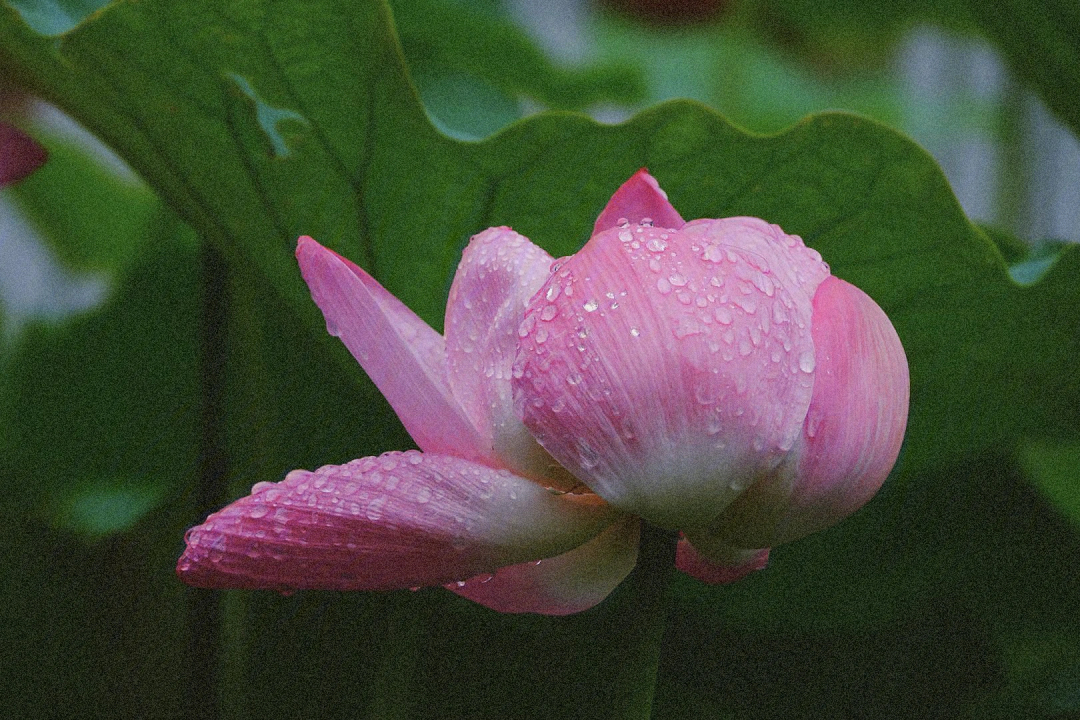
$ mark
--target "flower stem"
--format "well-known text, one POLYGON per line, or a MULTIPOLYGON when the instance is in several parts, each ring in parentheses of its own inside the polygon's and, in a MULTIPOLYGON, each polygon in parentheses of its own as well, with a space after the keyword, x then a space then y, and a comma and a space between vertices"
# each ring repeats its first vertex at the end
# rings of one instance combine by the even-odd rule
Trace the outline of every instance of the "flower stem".
POLYGON ((663 637, 666 625, 670 582, 674 567, 678 534, 652 525, 642 519, 638 562, 628 581, 633 583, 635 603, 634 621, 642 630, 634 651, 637 657, 626 657, 626 672, 636 674, 635 678, 627 677, 621 686, 626 689, 621 698, 622 702, 614 717, 643 719, 651 717, 653 700, 655 693, 663 637))
MULTIPOLYGON (((199 339, 199 370, 201 399, 198 477, 194 493, 196 516, 201 518, 221 504, 227 493, 227 468, 222 425, 225 384, 227 293, 227 273, 221 253, 207 241, 202 240, 199 254, 201 297, 199 339)), ((221 686, 222 638, 222 622, 224 618, 220 593, 204 590, 190 590, 188 609, 190 636, 188 647, 188 660, 190 676, 187 713, 189 717, 210 720, 220 717, 220 703, 216 692, 221 686)))

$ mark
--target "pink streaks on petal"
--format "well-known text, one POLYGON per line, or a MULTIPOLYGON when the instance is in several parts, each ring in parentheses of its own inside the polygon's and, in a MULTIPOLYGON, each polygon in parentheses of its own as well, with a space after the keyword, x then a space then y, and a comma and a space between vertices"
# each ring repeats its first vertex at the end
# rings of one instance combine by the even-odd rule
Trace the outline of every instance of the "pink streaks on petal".
POLYGON ((454 396, 489 445, 491 455, 511 470, 538 480, 544 478, 554 461, 537 443, 514 412, 511 388, 511 373, 519 337, 518 333, 529 300, 548 277, 552 259, 548 253, 507 227, 495 227, 474 236, 465 250, 450 291, 445 324, 449 382, 454 396))
POLYGON ((773 470, 794 448, 811 398, 813 381, 812 294, 828 272, 818 255, 795 238, 756 218, 692 221, 679 232, 642 224, 603 231, 569 259, 530 302, 513 380, 518 411, 539 442, 567 469, 612 504, 668 528, 706 525, 762 474, 773 470))
POLYGON ((647 218, 656 227, 678 229, 683 226, 684 221, 668 200, 667 196, 653 176, 648 173, 647 169, 641 168, 615 192, 594 224, 593 235, 614 228, 623 224, 635 225, 647 218))
POLYGON ((410 451, 365 458, 340 466, 326 466, 313 472, 294 470, 281 483, 258 483, 251 494, 210 515, 204 523, 187 531, 187 548, 177 564, 177 574, 188 584, 208 588, 382 590, 441 584, 537 557, 558 555, 588 541, 612 522, 612 511, 594 496, 554 495, 525 478, 462 459, 410 451))
POLYGON ((742 543, 776 544, 794 540, 838 522, 866 503, 882 485, 898 457, 907 422, 909 394, 908 368, 904 350, 893 326, 879 306, 864 292, 839 278, 829 278, 820 286, 814 298, 813 336, 816 350, 815 386, 796 455, 786 467, 761 482, 730 508, 723 521, 728 539, 742 543))
POLYGON ((296 253, 303 276, 326 319, 328 332, 340 338, 389 402, 418 446, 425 451, 490 461, 490 448, 453 397, 447 376, 444 339, 367 273, 352 262, 305 236, 300 238, 296 253))

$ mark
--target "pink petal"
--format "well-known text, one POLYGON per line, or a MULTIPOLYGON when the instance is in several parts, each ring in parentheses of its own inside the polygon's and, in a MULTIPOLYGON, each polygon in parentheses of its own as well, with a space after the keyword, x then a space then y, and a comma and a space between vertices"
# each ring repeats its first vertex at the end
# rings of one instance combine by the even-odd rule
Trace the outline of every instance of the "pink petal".
POLYGON ((550 477, 557 464, 538 444, 514 412, 510 380, 518 339, 518 332, 528 301, 548 277, 552 259, 549 254, 509 228, 497 226, 476 235, 465 250, 450 291, 446 315, 446 343, 450 385, 455 397, 473 424, 489 444, 489 453, 514 472, 567 490, 575 483, 550 477))
POLYGON ((593 235, 620 225, 625 222, 634 225, 648 218, 656 227, 679 229, 684 225, 683 219, 669 202, 666 194, 646 169, 642 168, 638 171, 615 192, 598 218, 594 226, 593 235))
POLYGON ((443 338, 358 266, 306 236, 300 238, 296 253, 303 276, 326 319, 328 332, 341 339, 391 405, 418 446, 425 451, 481 460, 491 458, 488 446, 452 395, 446 373, 446 352, 443 338))
POLYGON ((281 483, 257 483, 251 495, 234 502, 187 532, 187 548, 176 568, 181 579, 191 585, 209 588, 383 590, 442 584, 539 557, 553 557, 590 540, 614 520, 612 511, 594 496, 553 493, 524 478, 471 461, 413 451, 365 458, 343 465, 290 473, 281 483))
POLYGON ((44 164, 47 158, 48 154, 44 147, 39 144, 29 136, 17 128, 4 122, 0 122, 0 187, 22 179, 44 164))
POLYGON ((755 571, 763 569, 768 563, 769 549, 740 549, 728 546, 723 552, 718 552, 720 548, 718 543, 713 543, 714 556, 708 557, 701 552, 685 538, 681 538, 677 546, 676 565, 679 570, 708 584, 725 584, 740 580, 755 571))
POLYGON ((640 520, 631 517, 613 525, 585 544, 555 557, 503 567, 493 574, 486 574, 446 585, 453 592, 499 612, 508 613, 535 613, 549 615, 565 615, 584 611, 601 602, 633 570, 637 557, 640 520))
POLYGON ((612 504, 667 528, 705 527, 757 478, 773 470, 793 450, 811 399, 813 379, 813 345, 810 326, 813 293, 828 272, 819 255, 774 226, 753 218, 693 221, 677 232, 644 225, 607 230, 593 237, 581 251, 565 261, 530 303, 513 378, 517 410, 536 438, 564 467, 612 504))
POLYGON ((777 544, 801 537, 838 522, 866 503, 878 491, 898 457, 906 426, 909 400, 909 381, 907 361, 901 342, 884 312, 868 295, 843 280, 831 277, 820 286, 814 298, 813 337, 816 350, 815 386, 795 461, 762 481, 728 509, 721 521, 725 537, 737 543, 777 544))

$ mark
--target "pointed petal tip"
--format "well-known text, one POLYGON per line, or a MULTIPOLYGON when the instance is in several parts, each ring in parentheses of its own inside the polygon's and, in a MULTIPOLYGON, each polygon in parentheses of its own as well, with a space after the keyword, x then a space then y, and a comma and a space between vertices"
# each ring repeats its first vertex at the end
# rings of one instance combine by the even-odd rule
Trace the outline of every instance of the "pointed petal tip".
POLYGON ((648 220, 658 227, 679 229, 686 223, 668 200, 667 195, 653 176, 643 167, 636 172, 614 193, 595 223, 593 231, 593 235, 615 227, 623 220, 633 224, 648 220))

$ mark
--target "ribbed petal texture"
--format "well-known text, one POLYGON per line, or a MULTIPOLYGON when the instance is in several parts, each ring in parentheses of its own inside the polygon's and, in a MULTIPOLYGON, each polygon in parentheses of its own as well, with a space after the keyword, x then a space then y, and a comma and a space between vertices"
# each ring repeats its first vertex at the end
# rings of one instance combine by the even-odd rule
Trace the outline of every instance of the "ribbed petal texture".
POLYGON ((258 483, 252 494, 211 515, 203 524, 188 531, 186 549, 176 570, 187 584, 209 588, 384 590, 441 584, 493 572, 506 565, 556 556, 590 540, 614 520, 611 510, 593 496, 553 494, 527 479, 471 461, 411 451, 361 459, 341 466, 326 466, 313 472, 293 471, 280 483, 258 483))
POLYGON ((594 236, 580 252, 565 261, 532 300, 519 333, 522 337, 513 375, 518 412, 541 444, 566 468, 616 507, 671 529, 705 526, 759 477, 775 469, 794 448, 810 402, 814 373, 814 352, 811 329, 812 293, 829 272, 817 253, 773 226, 753 218, 693 221, 679 230, 642 224, 620 226, 594 236))

